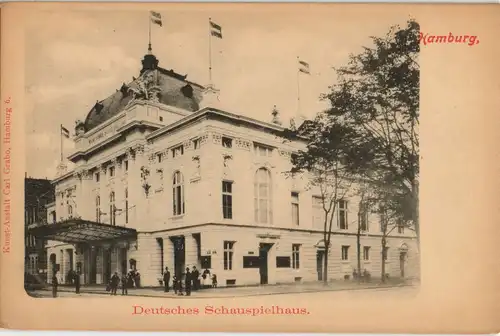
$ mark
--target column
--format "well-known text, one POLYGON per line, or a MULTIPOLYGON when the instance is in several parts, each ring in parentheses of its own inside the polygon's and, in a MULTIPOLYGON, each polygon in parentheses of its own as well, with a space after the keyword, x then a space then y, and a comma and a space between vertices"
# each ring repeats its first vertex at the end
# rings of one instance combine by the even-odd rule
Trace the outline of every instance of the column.
POLYGON ((64 250, 61 249, 59 252, 59 260, 58 264, 60 265, 60 269, 58 274, 58 278, 60 282, 60 283, 64 284, 65 282, 65 271, 66 273, 65 266, 65 257, 64 250))
POLYGON ((128 178, 129 206, 129 226, 140 230, 140 219, 144 218, 144 206, 143 202, 145 198, 144 191, 141 184, 141 168, 144 150, 144 146, 139 146, 131 150, 127 153, 128 159, 128 178))
POLYGON ((173 242, 168 238, 164 238, 163 241, 164 268, 168 267, 170 271, 172 276, 175 272, 174 248, 174 246, 173 242))
POLYGON ((198 261, 197 247, 198 247, 197 241, 195 239, 192 234, 186 234, 185 239, 185 245, 186 263, 186 267, 192 268, 192 266, 197 266, 195 267, 199 268, 198 261))

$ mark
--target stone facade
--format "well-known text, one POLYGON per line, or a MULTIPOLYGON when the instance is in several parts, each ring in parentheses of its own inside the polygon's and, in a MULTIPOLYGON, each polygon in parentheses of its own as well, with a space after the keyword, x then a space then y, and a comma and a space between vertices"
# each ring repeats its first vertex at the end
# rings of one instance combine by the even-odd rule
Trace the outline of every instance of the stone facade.
MULTIPOLYGON (((307 187, 307 178, 288 178, 285 173, 290 167, 290 153, 306 145, 300 140, 284 141, 281 127, 207 108, 187 116, 154 104, 138 104, 76 139, 80 146, 70 158, 75 162, 75 169, 53 181, 56 191, 55 211, 59 220, 75 217, 102 223, 133 228, 138 232, 137 240, 104 245, 95 243, 95 250, 52 241, 47 251, 48 259, 59 265, 61 281, 70 269, 80 268, 83 283, 103 283, 110 272, 122 272, 131 267, 132 259, 141 275, 141 286, 156 286, 165 266, 177 271, 187 266, 210 267, 212 274, 217 274, 219 286, 302 281, 316 281, 323 276, 321 262, 322 240, 322 215, 312 203, 318 191, 307 187), (262 269, 249 265, 259 257, 261 243, 267 245, 267 280, 261 277, 262 269), (150 128, 136 127, 137 120, 166 114, 165 124, 151 122, 150 128), (175 267, 174 237, 183 237, 183 256, 175 267), (230 217, 223 207, 223 195, 231 196, 230 217), (258 191, 263 186, 257 181, 259 172, 266 176, 265 195, 258 191), (292 203, 297 203, 296 218, 292 215, 292 203), (112 127, 114 120, 120 120, 120 127, 112 127), (98 138, 99 142, 88 143, 90 138, 98 138), (227 249, 226 242, 232 242, 231 249, 227 249), (231 191, 224 191, 229 182, 231 191)), ((350 195, 347 205, 347 228, 335 226, 329 256, 328 279, 340 279, 351 276, 357 266, 356 239, 357 195, 350 195)), ((388 239, 388 255, 385 272, 392 277, 401 277, 403 267, 405 277, 415 276, 418 263, 417 248, 413 233, 407 229, 400 232, 394 231, 388 239)), ((381 235, 378 215, 370 214, 369 229, 361 235, 361 254, 369 246, 367 261, 362 255, 362 267, 376 277, 381 272, 381 235)))

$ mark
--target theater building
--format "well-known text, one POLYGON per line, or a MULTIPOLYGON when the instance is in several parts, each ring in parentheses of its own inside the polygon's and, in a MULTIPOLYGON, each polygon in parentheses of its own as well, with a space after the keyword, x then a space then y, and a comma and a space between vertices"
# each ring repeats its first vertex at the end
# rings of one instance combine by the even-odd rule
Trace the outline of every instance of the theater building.
MULTIPOLYGON (((124 84, 107 98, 96 103, 84 120, 75 124, 75 151, 67 158, 75 165, 70 172, 61 164, 59 175, 52 181, 56 194, 56 201, 48 212, 48 224, 35 228, 32 233, 50 240, 47 252, 49 281, 55 268, 64 284, 68 271, 79 269, 82 284, 101 284, 107 282, 115 271, 122 273, 132 268, 140 272, 142 286, 157 286, 166 266, 178 273, 194 264, 200 269, 209 268, 218 278, 219 286, 315 281, 322 280, 324 254, 322 210, 318 203, 318 194, 306 188, 305 179, 290 179, 282 173, 290 169, 290 153, 305 146, 305 139, 291 138, 284 141, 285 133, 276 112, 266 122, 225 111, 214 97, 215 91, 212 86, 204 88, 172 70, 159 67, 155 56, 150 53, 144 57, 138 78, 124 84)), ((337 223, 330 249, 328 278, 343 279, 356 268, 356 224, 357 202, 355 197, 341 203, 336 218, 337 223)), ((387 273, 394 277, 411 277, 418 261, 416 242, 411 231, 400 230, 393 233, 388 241, 387 273)), ((379 219, 371 214, 361 240, 363 255, 362 266, 376 276, 380 275, 381 259, 381 240, 379 219)))

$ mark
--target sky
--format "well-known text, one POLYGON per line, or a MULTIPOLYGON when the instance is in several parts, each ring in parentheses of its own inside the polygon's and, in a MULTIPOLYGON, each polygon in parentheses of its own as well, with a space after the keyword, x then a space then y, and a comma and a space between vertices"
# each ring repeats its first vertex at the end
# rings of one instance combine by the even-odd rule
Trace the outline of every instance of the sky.
MULTIPOLYGON (((97 100, 105 99, 124 83, 139 75, 141 60, 147 51, 149 19, 149 9, 161 13, 163 26, 152 25, 152 47, 161 67, 188 75, 188 80, 204 85, 208 83, 208 18, 222 26, 223 39, 212 38, 212 69, 214 83, 219 90, 222 109, 264 121, 270 121, 272 109, 276 105, 285 126, 289 125, 289 119, 298 115, 298 86, 300 86, 300 113, 309 119, 329 105, 318 98, 337 80, 333 68, 347 64, 349 54, 362 52, 364 46, 372 46, 370 36, 381 36, 386 34, 391 25, 404 23, 412 13, 363 6, 330 6, 326 4, 297 11, 293 5, 280 7, 280 12, 261 6, 243 10, 233 7, 214 7, 213 11, 199 10, 193 5, 181 9, 177 7, 147 8, 143 10, 73 10, 40 12, 25 23, 25 90, 27 153, 27 175, 38 178, 53 178, 60 159, 60 123, 74 133, 75 120, 84 119, 97 100), (311 75, 298 74, 297 56, 310 64, 311 75)), ((74 146, 70 140, 64 140, 64 155, 68 156, 74 146)))

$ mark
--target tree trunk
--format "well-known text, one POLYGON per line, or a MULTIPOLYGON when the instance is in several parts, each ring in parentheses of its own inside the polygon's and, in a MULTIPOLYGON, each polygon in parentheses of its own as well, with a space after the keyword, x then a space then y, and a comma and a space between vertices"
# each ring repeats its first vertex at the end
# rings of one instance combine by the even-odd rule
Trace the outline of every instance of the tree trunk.
POLYGON ((361 233, 360 224, 358 224, 357 237, 357 268, 358 280, 361 279, 361 246, 360 237, 361 233))
POLYGON ((330 242, 328 241, 327 243, 325 240, 325 248, 324 261, 323 280, 324 285, 327 285, 328 279, 328 264, 329 246, 330 242))
POLYGON ((385 258, 386 250, 385 252, 386 242, 385 235, 382 239, 382 245, 381 243, 382 248, 381 259, 381 275, 382 283, 384 283, 386 282, 385 269, 386 263, 385 258))

